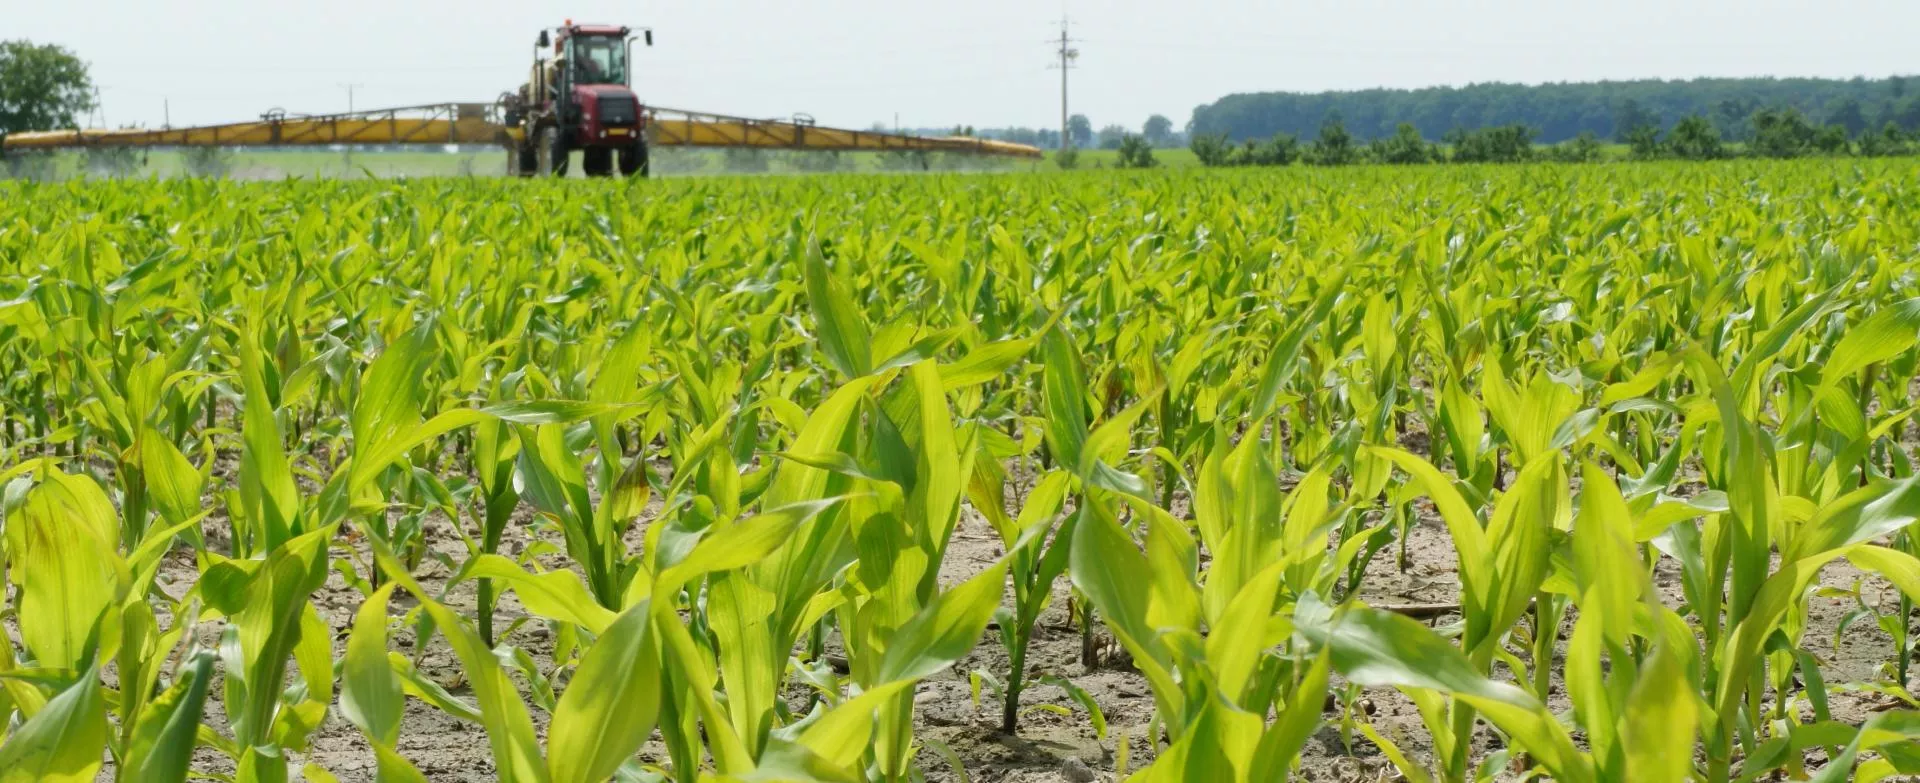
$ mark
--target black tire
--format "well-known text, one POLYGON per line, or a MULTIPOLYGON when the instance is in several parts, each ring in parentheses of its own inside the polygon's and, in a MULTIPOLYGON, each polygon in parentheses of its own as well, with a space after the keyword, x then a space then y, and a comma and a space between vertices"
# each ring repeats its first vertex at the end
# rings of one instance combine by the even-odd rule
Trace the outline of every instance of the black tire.
POLYGON ((537 167, 537 156, 530 144, 516 145, 515 152, 519 161, 521 176, 531 177, 537 167))
POLYGON ((536 154, 531 145, 523 144, 509 144, 507 148, 507 175, 513 177, 530 177, 534 175, 539 165, 536 154))
POLYGON ((614 167, 613 150, 605 147, 590 147, 583 150, 582 154, 583 172, 587 177, 604 177, 611 176, 614 167))
POLYGON ((650 176, 649 150, 645 142, 637 142, 629 147, 620 151, 619 165, 622 176, 644 178, 650 176))
POLYGON ((570 150, 558 127, 549 126, 540 130, 535 142, 536 166, 535 172, 537 176, 564 177, 568 171, 570 150))

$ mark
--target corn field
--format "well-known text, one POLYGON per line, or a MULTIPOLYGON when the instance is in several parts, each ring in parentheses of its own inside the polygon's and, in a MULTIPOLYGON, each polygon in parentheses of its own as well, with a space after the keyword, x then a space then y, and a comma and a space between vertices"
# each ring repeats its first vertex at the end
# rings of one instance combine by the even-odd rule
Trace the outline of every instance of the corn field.
POLYGON ((1909 691, 1920 552, 1914 381, 1920 372, 1920 174, 1909 161, 730 179, 619 183, 485 181, 0 183, 0 442, 7 644, 0 644, 0 781, 553 781, 1282 780, 1873 781, 1920 773, 1920 703, 1909 691), (1064 736, 1092 749, 1066 773, 1004 761, 1064 736), (470 745, 469 763, 424 752, 470 745))

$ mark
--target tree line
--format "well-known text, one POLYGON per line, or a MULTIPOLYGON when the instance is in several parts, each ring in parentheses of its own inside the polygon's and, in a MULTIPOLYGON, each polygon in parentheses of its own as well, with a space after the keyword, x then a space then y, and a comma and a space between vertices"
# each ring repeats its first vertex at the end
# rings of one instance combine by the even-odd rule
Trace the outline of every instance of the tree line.
MULTIPOLYGON (((1189 147, 1203 166, 1282 166, 1299 163, 1312 165, 1458 163, 1509 163, 1539 160, 1576 163, 1596 162, 1606 158, 1606 143, 1590 130, 1554 144, 1540 145, 1541 131, 1521 123, 1447 132, 1438 144, 1429 142, 1413 122, 1398 122, 1392 135, 1363 141, 1337 115, 1324 119, 1310 142, 1284 131, 1263 139, 1233 140, 1227 133, 1193 134, 1189 147)), ((1854 155, 1879 158, 1920 152, 1920 131, 1908 131, 1891 119, 1876 130, 1863 129, 1855 134, 1839 123, 1817 124, 1796 107, 1769 107, 1742 118, 1740 127, 1751 129, 1744 137, 1732 137, 1708 115, 1685 116, 1667 130, 1649 120, 1622 130, 1616 139, 1634 160, 1669 159, 1708 160, 1745 156, 1771 158, 1854 155)))
POLYGON ((1230 95, 1195 109, 1187 129, 1193 136, 1225 134, 1233 141, 1270 138, 1277 133, 1308 137, 1329 117, 1339 117, 1350 133, 1366 141, 1394 136, 1400 123, 1410 123, 1422 138, 1441 138, 1454 131, 1520 125, 1535 129, 1539 142, 1566 142, 1586 133, 1599 138, 1618 137, 1633 128, 1651 126, 1668 133, 1687 117, 1705 117, 1730 141, 1747 142, 1759 131, 1751 122, 1762 109, 1795 110, 1817 126, 1838 125, 1851 137, 1881 130, 1890 122, 1909 134, 1920 129, 1920 81, 1903 75, 1881 79, 1751 78, 1615 81, 1531 85, 1492 83, 1465 86, 1310 93, 1277 92, 1230 95))

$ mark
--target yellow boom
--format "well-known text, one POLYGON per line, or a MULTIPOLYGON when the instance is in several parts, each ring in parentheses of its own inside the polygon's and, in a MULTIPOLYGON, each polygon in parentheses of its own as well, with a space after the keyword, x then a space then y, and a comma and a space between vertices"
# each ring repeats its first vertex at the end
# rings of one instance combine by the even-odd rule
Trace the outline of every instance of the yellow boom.
MULTIPOLYGON (((491 104, 439 104, 336 115, 309 116, 269 113, 257 121, 170 129, 77 130, 21 133, 0 137, 0 152, 105 147, 254 147, 289 146, 502 144, 519 140, 520 130, 496 122, 496 107, 491 104)), ((647 108, 646 133, 651 147, 759 148, 826 151, 924 151, 1041 158, 1040 150, 1031 146, 963 137, 928 137, 820 127, 808 121, 762 120, 669 109, 647 108)))

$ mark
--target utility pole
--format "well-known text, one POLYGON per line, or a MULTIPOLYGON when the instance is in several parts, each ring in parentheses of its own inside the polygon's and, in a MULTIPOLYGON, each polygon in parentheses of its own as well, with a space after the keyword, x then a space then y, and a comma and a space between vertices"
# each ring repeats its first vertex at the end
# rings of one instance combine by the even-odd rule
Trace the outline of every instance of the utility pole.
POLYGON ((1071 45, 1079 40, 1070 38, 1069 33, 1070 20, 1064 17, 1060 21, 1060 34, 1057 44, 1056 55, 1059 59, 1057 65, 1050 66, 1061 71, 1061 134, 1060 149, 1065 150, 1072 146, 1069 128, 1068 72, 1074 68, 1080 52, 1071 45))
POLYGON ((354 89, 365 85, 361 83, 344 83, 340 85, 345 88, 347 92, 347 113, 354 113, 354 89))

